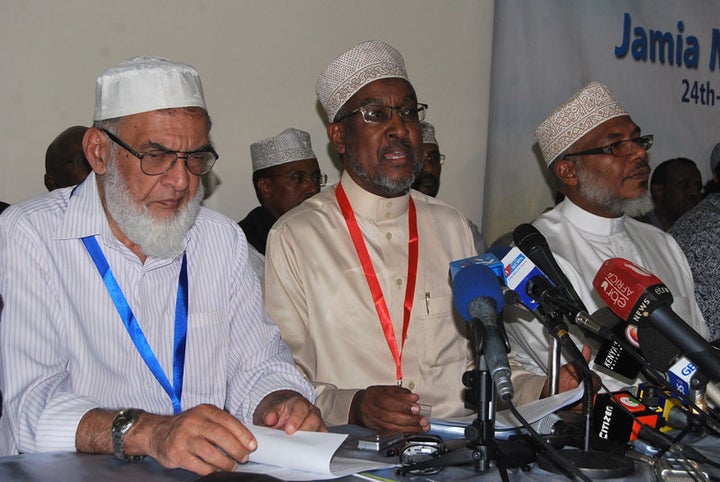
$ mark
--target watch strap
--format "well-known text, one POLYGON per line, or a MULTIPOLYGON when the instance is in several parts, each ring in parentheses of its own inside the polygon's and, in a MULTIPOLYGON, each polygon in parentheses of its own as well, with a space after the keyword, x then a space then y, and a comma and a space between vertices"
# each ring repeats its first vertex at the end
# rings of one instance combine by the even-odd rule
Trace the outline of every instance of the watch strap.
POLYGON ((126 461, 137 461, 143 459, 145 456, 129 456, 124 453, 124 436, 136 423, 143 411, 131 408, 120 410, 114 417, 111 431, 113 447, 113 452, 116 458, 126 461))

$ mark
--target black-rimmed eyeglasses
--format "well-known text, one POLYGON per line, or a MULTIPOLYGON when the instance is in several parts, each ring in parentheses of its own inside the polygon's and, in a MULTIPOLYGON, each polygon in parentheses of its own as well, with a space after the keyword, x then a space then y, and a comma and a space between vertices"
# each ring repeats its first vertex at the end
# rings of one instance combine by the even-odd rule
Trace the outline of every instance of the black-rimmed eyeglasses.
POLYGON ((578 152, 565 154, 562 158, 565 159, 572 156, 594 155, 605 154, 610 154, 616 157, 622 157, 627 156, 633 153, 636 145, 642 147, 645 151, 651 148, 653 144, 653 135, 645 135, 645 136, 618 141, 609 145, 578 152))
POLYGON ((393 110, 397 110, 400 118, 407 123, 418 123, 424 120, 428 106, 427 104, 417 103, 417 104, 401 106, 393 106, 378 104, 369 104, 361 106, 346 114, 336 119, 335 122, 339 122, 357 113, 361 113, 364 122, 370 124, 382 124, 391 120, 393 110))
POLYGON ((207 174, 211 170, 219 156, 215 150, 211 146, 195 151, 173 151, 162 149, 151 149, 141 153, 132 148, 118 137, 106 129, 102 128, 100 130, 106 134, 111 140, 129 152, 134 156, 140 160, 140 167, 143 173, 150 176, 156 176, 164 174, 171 170, 179 159, 184 159, 187 170, 194 175, 201 176, 207 174))

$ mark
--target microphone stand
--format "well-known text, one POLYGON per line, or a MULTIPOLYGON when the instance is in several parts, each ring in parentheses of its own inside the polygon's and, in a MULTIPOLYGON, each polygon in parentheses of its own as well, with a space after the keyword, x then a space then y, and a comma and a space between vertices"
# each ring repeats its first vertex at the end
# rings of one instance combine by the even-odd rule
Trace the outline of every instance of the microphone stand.
POLYGON ((464 372, 462 380, 466 388, 466 407, 474 409, 478 415, 473 422, 465 428, 465 447, 442 453, 436 458, 404 466, 395 471, 400 475, 404 475, 412 471, 449 466, 473 465, 475 472, 487 472, 491 467, 491 462, 495 461, 502 480, 508 480, 507 468, 526 466, 535 461, 535 449, 519 440, 497 441, 494 436, 495 424, 495 387, 483 353, 485 330, 483 323, 475 318, 471 321, 472 333, 475 349, 476 369, 464 372))
MULTIPOLYGON (((634 472, 634 464, 632 460, 611 453, 595 451, 591 448, 592 416, 594 390, 591 372, 585 360, 575 344, 569 336, 567 325, 562 320, 563 314, 555 310, 542 310, 544 316, 540 318, 549 332, 567 352, 568 358, 575 362, 580 371, 584 390, 582 405, 582 412, 585 424, 583 446, 583 450, 563 450, 563 456, 585 475, 594 479, 616 478, 626 476, 634 472)), ((540 457, 537 464, 543 469, 555 473, 562 473, 559 467, 549 465, 540 457)))

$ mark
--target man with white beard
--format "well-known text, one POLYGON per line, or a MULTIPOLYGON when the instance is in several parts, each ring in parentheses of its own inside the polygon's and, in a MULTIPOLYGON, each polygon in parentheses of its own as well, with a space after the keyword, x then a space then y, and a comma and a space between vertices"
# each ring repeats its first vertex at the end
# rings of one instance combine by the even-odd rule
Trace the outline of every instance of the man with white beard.
POLYGON ((249 266, 246 238, 233 220, 199 206, 203 195, 200 177, 210 171, 218 157, 209 140, 210 123, 199 76, 191 66, 151 57, 136 57, 107 70, 98 77, 94 123, 83 139, 83 150, 94 172, 78 187, 62 189, 13 205, 0 221, 0 291, 5 303, 0 326, 0 388, 4 395, 4 413, 0 421, 0 454, 46 451, 71 451, 112 454, 126 461, 149 455, 167 467, 181 467, 203 475, 245 462, 258 443, 245 425, 252 423, 293 432, 300 430, 326 430, 317 408, 312 405, 313 390, 296 369, 290 352, 263 306, 260 283, 249 266))
MULTIPOLYGON (((707 337, 708 330, 695 300, 693 280, 686 258, 672 237, 658 228, 632 219, 654 208, 648 190, 649 167, 647 153, 653 142, 653 135, 644 135, 607 86, 594 82, 583 88, 554 111, 535 131, 540 148, 550 171, 565 199, 554 208, 538 217, 533 224, 545 237, 557 261, 591 314, 605 305, 591 284, 602 263, 609 258, 618 257, 627 259, 647 269, 666 283, 674 298, 672 308, 700 334, 707 337)), ((529 370, 544 375, 549 364, 550 348, 549 336, 538 320, 528 321, 532 315, 522 315, 526 320, 513 320, 506 312, 506 327, 518 360, 529 370)), ((591 364, 611 391, 634 382, 603 369, 599 364, 591 364)), ((576 343, 589 344, 583 348, 586 358, 597 351, 599 344, 585 335, 577 326, 571 324, 570 331, 576 343)), ((535 389, 547 391, 547 385, 538 382, 535 389)))

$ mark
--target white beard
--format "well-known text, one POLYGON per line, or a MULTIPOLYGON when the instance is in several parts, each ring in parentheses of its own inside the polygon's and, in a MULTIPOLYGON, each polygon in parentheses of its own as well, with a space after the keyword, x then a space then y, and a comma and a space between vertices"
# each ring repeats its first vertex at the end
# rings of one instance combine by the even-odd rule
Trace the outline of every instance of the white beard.
POLYGON ((654 206, 649 190, 645 189, 645 194, 635 199, 620 199, 617 194, 617 190, 612 189, 604 183, 602 178, 581 167, 577 171, 579 183, 579 192, 585 198, 609 210, 619 216, 625 214, 630 217, 638 217, 653 210, 654 206))
POLYGON ((203 189, 201 183, 194 198, 171 219, 166 221, 156 219, 145 205, 135 203, 128 189, 127 182, 122 177, 114 160, 108 163, 106 175, 103 182, 106 204, 108 211, 122 232, 129 240, 138 245, 145 255, 163 258, 174 258, 183 252, 185 248, 184 237, 194 222, 199 212, 203 195, 203 189))

